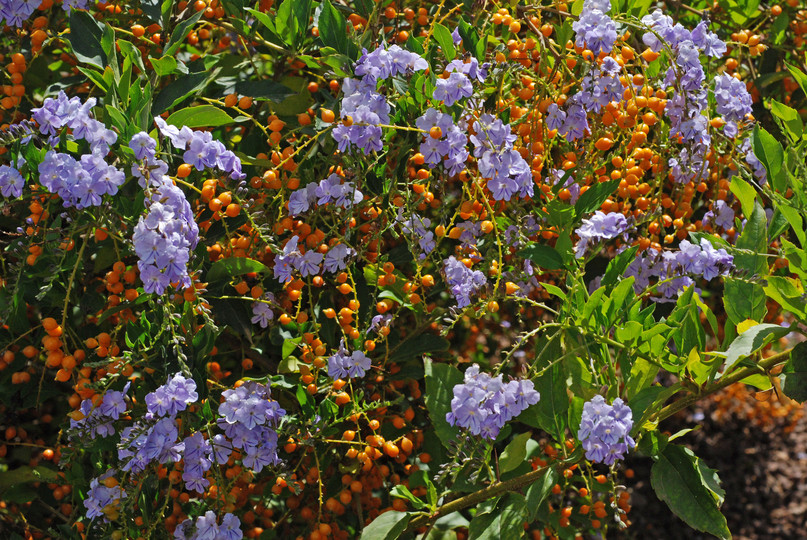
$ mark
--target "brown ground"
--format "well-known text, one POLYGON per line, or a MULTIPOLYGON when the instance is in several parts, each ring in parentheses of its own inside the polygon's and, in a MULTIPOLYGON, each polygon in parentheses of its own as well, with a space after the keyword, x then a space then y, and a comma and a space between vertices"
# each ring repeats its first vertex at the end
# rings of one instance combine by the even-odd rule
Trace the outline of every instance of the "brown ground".
MULTIPOLYGON (((766 401, 758 401, 754 395, 740 384, 718 395, 701 409, 689 411, 667 421, 663 428, 673 433, 682 428, 700 424, 702 428, 681 438, 679 442, 688 446, 711 467, 719 471, 726 497, 722 509, 734 538, 738 540, 807 540, 807 417, 805 407, 784 406, 773 396, 766 401), (705 416, 699 423, 693 415, 700 412, 705 416)), ((672 514, 663 502, 656 498, 649 483, 651 460, 634 458, 627 464, 635 470, 634 479, 627 484, 633 490, 631 518, 633 525, 618 538, 688 540, 713 537, 694 531, 672 514)))

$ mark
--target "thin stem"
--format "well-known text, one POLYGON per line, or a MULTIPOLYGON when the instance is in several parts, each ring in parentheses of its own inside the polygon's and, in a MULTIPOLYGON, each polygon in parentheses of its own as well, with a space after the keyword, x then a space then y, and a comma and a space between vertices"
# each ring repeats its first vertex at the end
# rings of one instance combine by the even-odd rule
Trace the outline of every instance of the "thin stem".
POLYGON ((762 360, 757 365, 743 368, 709 385, 700 392, 686 396, 673 403, 665 407, 655 415, 658 423, 695 403, 701 399, 707 396, 717 392, 754 374, 758 374, 760 370, 767 372, 775 366, 789 358, 792 348, 762 360))
MULTIPOLYGON (((443 516, 478 504, 491 498, 506 492, 513 491, 523 488, 542 478, 552 466, 548 465, 506 481, 493 484, 483 489, 447 503, 439 507, 430 514, 421 514, 410 521, 407 530, 411 531, 427 525, 443 516)), ((567 459, 556 463, 556 465, 569 465, 579 460, 583 456, 579 450, 567 459)))

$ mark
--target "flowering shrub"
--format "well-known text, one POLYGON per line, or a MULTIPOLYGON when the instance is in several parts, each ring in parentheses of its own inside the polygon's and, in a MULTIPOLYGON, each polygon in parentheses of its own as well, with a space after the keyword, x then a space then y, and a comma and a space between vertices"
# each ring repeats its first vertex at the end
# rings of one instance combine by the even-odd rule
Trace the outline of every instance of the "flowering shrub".
POLYGON ((803 107, 807 76, 789 60, 803 42, 784 43, 802 11, 724 7, 709 15, 689 6, 677 20, 659 6, 618 1, 528 2, 481 10, 466 2, 423 3, 239 0, 84 2, 0 2, 6 65, 0 141, 0 316, 0 407, 6 443, 0 446, 0 518, 5 528, 30 538, 311 538, 495 537, 577 538, 628 528, 631 496, 622 483, 625 458, 632 454, 653 460, 650 483, 672 511, 695 529, 729 538, 718 475, 663 428, 673 414, 733 384, 780 390, 799 403, 805 399, 804 325, 807 321, 803 107), (770 33, 772 49, 756 34, 724 32, 755 19, 770 33), (777 102, 778 82, 793 95, 777 102))

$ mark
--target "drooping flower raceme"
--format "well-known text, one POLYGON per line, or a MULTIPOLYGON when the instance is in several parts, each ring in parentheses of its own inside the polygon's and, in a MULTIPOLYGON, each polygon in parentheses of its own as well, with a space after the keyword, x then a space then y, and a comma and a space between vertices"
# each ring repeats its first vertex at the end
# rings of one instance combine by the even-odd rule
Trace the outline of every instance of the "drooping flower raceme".
POLYGON ((514 380, 504 383, 501 375, 494 377, 480 371, 479 366, 475 364, 466 370, 463 383, 453 386, 454 397, 451 402, 451 412, 446 414, 446 420, 449 424, 467 429, 474 435, 479 435, 488 439, 495 439, 506 422, 516 417, 529 406, 538 403, 540 395, 534 388, 531 380, 514 380))
POLYGON ((237 388, 224 391, 221 396, 226 400, 219 407, 218 426, 222 429, 234 448, 242 449, 242 464, 258 473, 266 466, 279 464, 280 460, 277 455, 277 434, 275 430, 285 412, 276 401, 271 401, 270 386, 253 381, 249 381, 237 388))
POLYGON ((715 77, 715 83, 714 92, 717 105, 716 107, 717 113, 723 116, 725 120, 737 122, 741 120, 748 114, 752 113, 752 99, 743 82, 727 74, 723 74, 715 77))
POLYGON ((580 228, 576 229, 575 233, 581 238, 575 249, 575 254, 577 258, 581 258, 585 253, 588 246, 589 242, 606 240, 614 238, 625 232, 628 226, 627 220, 623 214, 619 213, 612 213, 606 214, 599 210, 590 218, 583 220, 580 228))
POLYGON ((633 426, 632 411, 620 398, 616 398, 612 405, 608 405, 602 396, 596 395, 591 400, 584 404, 581 423, 578 433, 578 438, 582 443, 587 460, 611 466, 618 460, 623 459, 626 452, 635 447, 636 443, 630 436, 630 432, 633 426))
POLYGON ((447 283, 451 292, 457 300, 457 304, 459 308, 463 308, 471 304, 470 296, 486 283, 485 275, 480 271, 474 271, 465 266, 462 262, 452 256, 444 261, 444 267, 447 283))
POLYGON ((573 23, 572 27, 577 36, 575 44, 580 47, 587 47, 596 55, 602 52, 609 53, 612 49, 617 37, 615 22, 600 8, 607 7, 605 2, 588 0, 584 5, 583 11, 578 20, 573 23))

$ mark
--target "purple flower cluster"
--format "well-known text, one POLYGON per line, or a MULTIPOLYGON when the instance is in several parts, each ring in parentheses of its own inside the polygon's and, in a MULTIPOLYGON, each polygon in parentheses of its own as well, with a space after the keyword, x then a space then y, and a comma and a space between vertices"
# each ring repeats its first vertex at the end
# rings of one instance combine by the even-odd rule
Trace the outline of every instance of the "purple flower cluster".
POLYGON ((722 115, 724 119, 730 122, 737 122, 742 120, 748 114, 752 113, 752 99, 743 82, 727 74, 723 74, 715 77, 715 84, 714 93, 716 101, 716 109, 718 114, 722 115))
POLYGON ((61 130, 66 127, 72 129, 72 135, 75 140, 85 140, 89 143, 92 153, 104 157, 109 151, 109 146, 117 141, 117 135, 111 130, 107 129, 103 123, 91 117, 90 112, 96 104, 96 98, 90 98, 83 104, 78 96, 68 99, 66 94, 62 90, 56 98, 49 98, 45 99, 41 108, 32 109, 32 118, 38 123, 40 132, 44 135, 50 136, 51 145, 56 147, 61 130))
MULTIPOLYGON (((154 119, 162 135, 169 139, 174 148, 184 150, 183 160, 190 165, 200 171, 210 168, 216 168, 230 174, 230 178, 237 180, 245 179, 246 175, 242 171, 242 165, 240 159, 231 151, 226 149, 220 141, 214 140, 211 133, 203 131, 194 131, 184 125, 181 129, 166 123, 161 117, 155 117, 154 119)), ((130 144, 137 154, 136 146, 142 148, 140 138, 136 142, 134 138, 130 144)), ((151 151, 145 150, 146 154, 150 155, 151 151)), ((146 146, 152 146, 148 142, 146 146)))
POLYGON ((285 412, 276 401, 270 401, 270 387, 253 381, 248 381, 240 387, 224 391, 222 397, 226 400, 219 407, 219 426, 230 440, 233 447, 243 450, 242 464, 258 473, 266 466, 279 464, 280 460, 277 455, 277 434, 274 429, 279 423, 285 412))
POLYGON ((357 350, 349 355, 343 340, 337 353, 328 358, 328 375, 334 379, 338 379, 359 378, 364 376, 366 372, 371 366, 371 360, 361 351, 357 350))
MULTIPOLYGON (((17 168, 6 165, 2 165, 0 168, 0 194, 5 197, 11 197, 18 198, 22 196, 22 193, 25 182, 25 180, 17 168)), ((18 167, 22 167, 22 163, 18 163, 18 167)))
POLYGON ((587 0, 584 4, 582 12, 578 20, 573 23, 572 28, 576 35, 576 46, 581 47, 586 47, 596 54, 603 52, 607 53, 611 51, 617 38, 616 26, 613 20, 606 14, 610 6, 606 1, 592 0, 587 0))
POLYGON ((96 153, 83 155, 80 160, 75 160, 72 156, 51 150, 45 156, 38 168, 41 184, 51 192, 59 195, 63 200, 64 207, 74 207, 78 209, 101 205, 103 194, 115 195, 125 180, 125 174, 113 166, 107 164, 101 154, 96 153))
POLYGON ((438 78, 436 82, 433 94, 433 99, 443 101, 446 106, 450 106, 462 99, 471 97, 473 94, 473 86, 469 77, 459 70, 450 72, 448 78, 438 78))
POLYGON ((174 540, 239 540, 244 537, 240 527, 240 520, 234 515, 230 513, 226 513, 222 519, 221 525, 217 524, 217 518, 214 512, 208 511, 203 515, 197 517, 195 522, 190 519, 187 519, 177 526, 174 532, 174 540))
POLYGON ((320 264, 325 271, 332 272, 337 272, 346 268, 348 259, 355 254, 355 250, 344 244, 338 244, 330 248, 325 255, 314 250, 309 250, 302 254, 298 247, 299 237, 295 235, 287 241, 281 253, 275 256, 273 271, 276 278, 282 283, 291 280, 293 271, 298 271, 304 277, 316 275, 320 272, 320 264))
POLYGON ((178 443, 179 432, 174 418, 163 418, 151 425, 139 422, 124 429, 121 435, 121 440, 118 446, 118 458, 125 462, 122 468, 123 471, 130 471, 134 474, 141 472, 154 460, 162 463, 175 462, 179 460, 184 447, 182 443, 178 443))
POLYGON ((452 294, 456 298, 458 307, 463 308, 471 304, 470 296, 486 283, 485 275, 480 271, 474 271, 465 266, 466 265, 452 256, 444 261, 444 269, 446 277, 446 281, 452 294))
POLYGON ((479 435, 488 439, 495 439, 506 422, 516 417, 529 406, 538 403, 540 395, 534 388, 531 380, 514 380, 504 383, 501 375, 492 377, 486 373, 481 373, 478 365, 474 364, 465 371, 463 383, 453 386, 454 397, 451 402, 451 412, 446 414, 446 420, 449 424, 467 429, 474 435, 479 435))
POLYGON ((83 503, 87 511, 86 516, 90 520, 103 516, 105 521, 109 521, 106 516, 108 512, 111 514, 117 513, 122 498, 126 498, 127 495, 124 489, 119 485, 112 487, 108 487, 101 482, 115 475, 115 469, 109 469, 108 471, 91 481, 89 490, 83 503))
POLYGON ((151 418, 168 416, 173 418, 180 412, 186 409, 187 405, 193 403, 198 399, 198 395, 196 391, 197 386, 194 380, 185 378, 181 373, 177 373, 164 384, 159 387, 154 391, 146 395, 145 400, 148 413, 147 418, 151 418))
POLYGON ((417 54, 403 49, 397 45, 393 45, 388 48, 380 46, 369 54, 364 48, 362 56, 357 62, 355 68, 355 74, 366 80, 377 81, 401 75, 408 75, 417 71, 428 69, 428 62, 417 54))
POLYGON ((422 71, 428 67, 428 63, 418 55, 405 50, 396 45, 391 45, 388 49, 381 46, 369 54, 366 49, 354 68, 358 79, 345 79, 342 84, 343 96, 339 115, 343 119, 351 117, 352 125, 341 124, 333 130, 332 135, 337 142, 340 152, 348 152, 354 145, 367 154, 373 151, 379 152, 383 147, 382 130, 378 124, 389 124, 390 120, 389 114, 391 109, 384 96, 376 91, 378 81, 400 75, 407 75, 416 71, 422 71))
MULTIPOLYGON (((581 91, 574 96, 574 103, 580 104, 588 111, 599 113, 602 108, 612 101, 620 102, 623 98, 624 88, 619 79, 619 74, 622 68, 616 60, 610 56, 604 58, 601 66, 594 66, 581 82, 581 91)), ((552 120, 552 125, 557 126, 557 105, 555 105, 555 116, 552 120)), ((568 129, 573 130, 571 124, 568 129)), ((556 126, 549 129, 557 129, 556 126)))
POLYGON ((151 196, 146 199, 147 213, 139 219, 132 237, 136 254, 139 258, 138 264, 145 292, 162 295, 171 283, 177 283, 183 287, 189 287, 192 283, 187 271, 187 265, 191 252, 197 244, 199 231, 191 208, 182 190, 173 184, 169 177, 165 176, 167 165, 161 160, 155 158, 154 147, 138 134, 132 140, 130 145, 135 153, 142 156, 142 166, 133 165, 133 173, 138 176, 141 186, 147 189, 151 196))
POLYGON ((303 189, 296 190, 290 195, 288 205, 290 216, 294 217, 317 205, 321 206, 329 203, 341 208, 350 208, 363 200, 363 195, 352 182, 343 182, 341 177, 334 172, 326 178, 317 183, 311 182, 303 189))
POLYGON ((127 407, 125 401, 126 394, 131 384, 127 383, 122 391, 109 390, 104 394, 101 403, 95 407, 91 399, 85 399, 81 402, 79 410, 84 417, 79 420, 71 419, 69 428, 77 430, 75 438, 86 438, 93 439, 99 436, 103 437, 112 435, 116 432, 111 422, 117 420, 127 407))
POLYGON ((632 411, 620 398, 616 398, 612 405, 608 405, 602 395, 597 395, 584 404, 581 423, 577 436, 586 452, 586 458, 591 461, 611 466, 618 460, 623 459, 626 452, 637 445, 630 436, 630 432, 633 426, 632 411))
POLYGON ((202 494, 211 483, 204 476, 206 471, 210 469, 213 463, 212 458, 213 450, 209 441, 205 438, 201 432, 197 432, 192 435, 185 438, 183 442, 184 447, 183 456, 184 467, 182 477, 187 490, 193 490, 202 494))
POLYGON ((716 226, 725 229, 729 229, 734 226, 735 213, 729 204, 722 200, 718 200, 714 202, 711 210, 707 211, 702 220, 703 226, 709 223, 713 223, 716 226))
POLYGON ((268 292, 263 295, 262 301, 253 302, 252 307, 253 316, 250 321, 254 324, 258 324, 265 329, 274 318, 274 313, 272 310, 272 304, 275 300, 273 293, 268 292))
POLYGON ((666 251, 661 253, 654 249, 649 249, 633 261, 626 270, 625 275, 635 277, 634 288, 637 293, 648 287, 651 278, 657 278, 660 282, 656 289, 661 295, 661 302, 675 297, 687 287, 695 284, 691 276, 698 276, 708 281, 720 275, 726 276, 733 267, 733 257, 723 249, 715 249, 707 239, 701 239, 700 244, 693 244, 686 240, 681 240, 679 252, 666 251))
POLYGON ((517 192, 521 198, 532 197, 534 184, 530 167, 518 151, 513 149, 513 143, 516 138, 511 129, 509 124, 505 124, 499 119, 485 113, 480 116, 473 126, 475 134, 470 137, 471 141, 474 145, 474 155, 477 159, 478 169, 481 176, 488 179, 487 187, 491 192, 495 200, 510 200, 517 192))
POLYGON ((585 253, 588 247, 589 242, 596 241, 601 241, 614 238, 625 232, 628 227, 628 222, 623 214, 616 212, 606 214, 598 210, 589 218, 582 221, 581 227, 575 230, 580 239, 575 249, 575 254, 577 258, 581 258, 585 253))
MULTIPOLYGON (((576 94, 569 101, 569 105, 566 111, 560 109, 555 103, 551 104, 548 110, 547 121, 547 128, 556 130, 570 142, 581 139, 589 129, 586 109, 583 104, 589 102, 585 94, 582 95, 576 94)), ((593 101, 589 103, 593 107, 593 101)))
POLYGON ((0 0, 0 25, 5 20, 5 25, 17 27, 22 27, 24 21, 30 18, 40 4, 42 0, 0 0))
POLYGON ((426 258, 427 254, 433 251, 436 245, 433 232, 428 230, 431 225, 431 220, 428 218, 424 218, 413 212, 407 220, 403 216, 403 209, 399 209, 398 213, 397 220, 401 225, 401 231, 406 235, 417 239, 419 247, 422 251, 419 255, 419 259, 422 260, 426 258))
POLYGON ((420 153, 424 156, 425 163, 432 169, 442 162, 449 176, 454 176, 463 170, 469 157, 467 146, 468 138, 461 128, 455 125, 450 115, 442 113, 430 107, 423 115, 416 120, 416 126, 425 132, 424 139, 419 148, 420 153), (430 136, 429 132, 434 127, 440 128, 441 136, 437 138, 430 136))

